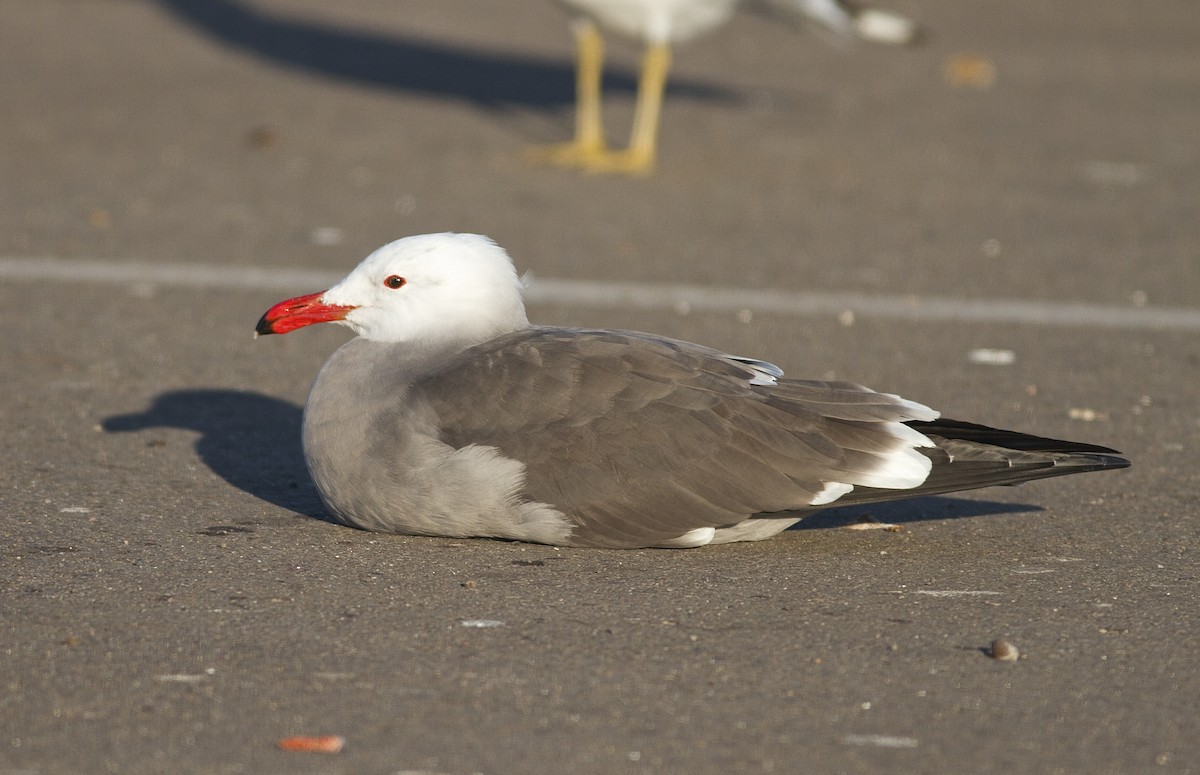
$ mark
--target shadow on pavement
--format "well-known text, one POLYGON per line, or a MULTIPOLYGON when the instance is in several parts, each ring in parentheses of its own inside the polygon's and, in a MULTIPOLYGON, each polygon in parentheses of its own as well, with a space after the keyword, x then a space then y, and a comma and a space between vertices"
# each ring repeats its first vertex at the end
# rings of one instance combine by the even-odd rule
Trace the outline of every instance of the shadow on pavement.
POLYGON ((321 519, 329 519, 307 472, 301 445, 302 408, 292 403, 257 393, 215 389, 169 391, 157 397, 146 412, 105 418, 101 426, 108 432, 124 432, 158 428, 175 428, 195 431, 201 434, 194 446, 203 463, 234 487, 280 507, 321 519))
POLYGON ((1043 511, 1043 507, 1031 504, 999 502, 941 496, 931 496, 863 505, 828 509, 806 518, 790 529, 794 530, 835 528, 866 520, 873 519, 883 523, 902 524, 927 521, 1043 511))
MULTIPOLYGON (((160 4, 175 17, 224 44, 295 69, 389 89, 459 98, 493 109, 507 104, 546 107, 574 104, 574 63, 549 61, 508 53, 488 52, 434 42, 292 18, 259 9, 237 0, 159 0, 160 4)), ((668 94, 711 100, 737 101, 734 90, 679 79, 668 86, 668 94)), ((636 91, 636 78, 625 70, 606 75, 605 90, 630 93, 636 91)), ((396 3, 397 17, 403 13, 402 4, 396 3)), ((570 35, 564 18, 562 35, 570 35)))

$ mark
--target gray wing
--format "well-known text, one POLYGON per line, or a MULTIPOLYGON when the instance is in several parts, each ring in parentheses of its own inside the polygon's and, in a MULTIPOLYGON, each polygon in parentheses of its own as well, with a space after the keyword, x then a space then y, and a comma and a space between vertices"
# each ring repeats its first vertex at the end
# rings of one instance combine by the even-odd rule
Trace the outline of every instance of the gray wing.
MULTIPOLYGON (((911 419, 930 420, 937 414, 917 404, 850 384, 776 380, 769 364, 736 358, 692 344, 630 332, 535 328, 499 338, 461 354, 443 369, 413 385, 414 392, 425 396, 438 416, 443 440, 456 447, 472 444, 493 446, 526 465, 526 497, 556 506, 574 522, 573 544, 616 547, 656 545, 695 529, 736 524, 758 513, 802 509, 833 500, 852 485, 879 483, 879 473, 905 454, 926 461, 912 449, 915 436, 900 424, 911 419), (844 490, 830 492, 830 483, 847 483, 844 490)), ((912 486, 922 482, 929 469, 926 465, 912 486)))

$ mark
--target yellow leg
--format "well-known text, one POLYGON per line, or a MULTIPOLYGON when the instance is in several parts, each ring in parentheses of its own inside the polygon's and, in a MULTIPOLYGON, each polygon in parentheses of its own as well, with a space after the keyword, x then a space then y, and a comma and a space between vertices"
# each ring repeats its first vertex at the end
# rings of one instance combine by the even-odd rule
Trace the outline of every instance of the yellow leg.
POLYGON ((671 56, 670 47, 665 43, 658 43, 647 46, 639 80, 638 93, 633 125, 628 148, 622 151, 607 151, 580 159, 578 165, 588 172, 645 175, 652 171, 656 158, 657 139, 664 93, 671 56))
POLYGON ((581 22, 576 28, 578 51, 576 137, 571 143, 532 149, 528 156, 536 161, 578 168, 595 173, 647 174, 653 169, 656 159, 657 139, 664 93, 671 60, 671 52, 667 43, 653 43, 648 45, 643 59, 633 125, 628 148, 622 151, 611 151, 606 147, 601 120, 601 86, 603 55, 603 41, 598 28, 591 22, 581 22))
POLYGON ((600 151, 605 150, 604 132, 601 119, 601 102, 604 44, 602 36, 597 26, 592 21, 580 22, 576 30, 578 54, 576 87, 577 91, 576 137, 575 142, 577 147, 600 151))
POLYGON ((663 99, 672 53, 667 43, 655 43, 646 49, 639 85, 638 96, 630 142, 624 163, 625 171, 636 172, 648 172, 653 168, 656 158, 657 139, 663 99))
POLYGON ((573 25, 577 49, 576 80, 576 124, 575 137, 572 142, 530 149, 526 156, 535 161, 566 166, 582 166, 587 159, 605 155, 607 151, 601 119, 601 91, 604 51, 603 39, 598 27, 589 20, 579 20, 573 25))

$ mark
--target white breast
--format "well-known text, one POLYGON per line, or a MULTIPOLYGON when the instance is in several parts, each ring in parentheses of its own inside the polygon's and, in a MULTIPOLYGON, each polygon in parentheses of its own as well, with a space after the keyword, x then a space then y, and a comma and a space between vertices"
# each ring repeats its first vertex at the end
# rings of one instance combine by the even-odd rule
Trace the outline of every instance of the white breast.
POLYGON ((680 42, 699 36, 724 23, 732 14, 739 0, 558 0, 569 9, 593 19, 603 28, 609 31, 645 42, 680 42))

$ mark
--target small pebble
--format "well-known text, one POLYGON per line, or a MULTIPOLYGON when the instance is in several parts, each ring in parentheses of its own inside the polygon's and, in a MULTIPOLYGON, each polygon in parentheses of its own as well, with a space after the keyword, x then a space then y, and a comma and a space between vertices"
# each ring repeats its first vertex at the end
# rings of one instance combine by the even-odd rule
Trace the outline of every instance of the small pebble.
POLYGON ((996 66, 990 59, 978 55, 966 53, 959 53, 948 58, 943 65, 942 74, 944 81, 950 86, 983 90, 989 89, 994 85, 996 78, 996 66))
POLYGON ((1014 351, 1006 349, 988 348, 977 348, 969 351, 968 356, 969 362, 978 364, 991 365, 1012 365, 1016 360, 1014 351))
POLYGON ((100 208, 96 208, 91 210, 88 216, 88 221, 90 226, 95 229, 100 230, 108 229, 111 225, 111 218, 110 214, 106 209, 100 208))
POLYGON ((1143 165, 1135 163, 1097 160, 1087 162, 1082 165, 1082 170, 1084 177, 1093 183, 1098 184, 1132 186, 1144 182, 1147 177, 1147 168, 1143 165))
POLYGON ((279 141, 279 133, 275 128, 264 125, 253 128, 246 133, 246 142, 249 147, 256 149, 264 149, 276 145, 279 141))
POLYGON ((996 639, 991 643, 988 655, 992 658, 999 661, 1017 661, 1020 657, 1020 653, 1017 647, 1009 641, 1001 639, 996 639))
POLYGON ((310 234, 310 242, 315 245, 328 247, 340 245, 344 239, 344 234, 341 228, 328 226, 313 228, 310 234))
POLYGON ((858 35, 867 40, 892 45, 908 45, 916 39, 918 32, 917 26, 912 20, 898 14, 870 8, 866 8, 859 12, 855 21, 858 35))

